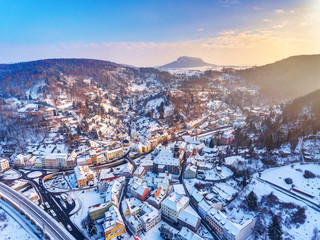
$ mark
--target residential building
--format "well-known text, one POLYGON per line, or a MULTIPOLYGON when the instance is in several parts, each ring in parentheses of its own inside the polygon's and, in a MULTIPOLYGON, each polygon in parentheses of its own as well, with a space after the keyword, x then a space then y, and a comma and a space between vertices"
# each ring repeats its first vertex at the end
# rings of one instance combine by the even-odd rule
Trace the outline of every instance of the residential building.
POLYGON ((90 217, 95 221, 104 217, 105 215, 105 214, 111 206, 109 203, 105 202, 103 203, 98 204, 91 206, 90 205, 88 209, 89 215, 90 217))
POLYGON ((206 219, 208 223, 222 239, 231 240, 244 240, 246 239, 252 234, 255 223, 255 218, 248 220, 242 224, 238 224, 234 223, 223 213, 219 210, 212 208, 208 213, 206 219))
POLYGON ((233 130, 229 130, 229 131, 224 132, 221 137, 221 143, 225 145, 230 145, 233 141, 234 139, 233 130))
POLYGON ((173 192, 170 196, 165 199, 161 204, 161 214, 165 217, 173 221, 173 222, 177 222, 177 219, 179 214, 181 210, 186 208, 188 206, 189 202, 189 198, 188 198, 185 196, 173 192))
POLYGON ((178 223, 182 226, 184 226, 196 232, 199 227, 201 223, 201 221, 200 217, 199 217, 184 210, 181 210, 178 216, 178 223))
POLYGON ((141 214, 140 218, 142 225, 143 229, 147 232, 148 231, 161 221, 161 215, 160 211, 147 203, 145 203, 142 208, 142 211, 139 213, 141 214))
POLYGON ((105 240, 107 240, 115 238, 123 233, 125 233, 125 225, 121 216, 119 209, 116 207, 112 206, 105 214, 105 217, 106 221, 104 230, 105 234, 105 240))
POLYGON ((59 153, 55 154, 49 154, 45 157, 44 162, 44 167, 49 168, 66 168, 67 164, 65 163, 67 162, 68 154, 64 153, 59 153))
POLYGON ((142 230, 143 230, 143 227, 141 222, 139 218, 135 215, 132 215, 128 217, 127 221, 126 221, 130 230, 134 235, 138 236, 140 235, 142 230))
POLYGON ((185 179, 191 179, 196 177, 197 173, 197 167, 194 165, 188 164, 184 172, 184 175, 183 175, 185 179))
POLYGON ((110 161, 121 157, 125 155, 125 153, 123 149, 124 148, 117 148, 109 151, 105 151, 107 152, 105 153, 106 155, 107 160, 110 161))
POLYGON ((154 160, 154 168, 155 172, 160 173, 167 171, 172 174, 178 175, 180 171, 181 165, 181 159, 179 159, 179 155, 176 157, 174 157, 174 153, 167 149, 162 149, 159 153, 154 160))
POLYGON ((3 172, 10 168, 9 161, 6 159, 1 159, 0 162, 0 172, 3 172))
POLYGON ((150 191, 148 187, 142 186, 138 184, 135 183, 131 186, 130 191, 132 196, 137 198, 142 201, 145 201, 148 197, 150 195, 150 191))
POLYGON ((88 166, 83 166, 85 167, 80 166, 76 166, 74 169, 76 178, 77 180, 78 187, 82 187, 87 186, 90 181, 94 180, 94 174, 88 166))
POLYGON ((19 166, 24 167, 25 165, 25 160, 26 160, 24 156, 21 154, 19 154, 14 160, 14 164, 15 166, 19 166))

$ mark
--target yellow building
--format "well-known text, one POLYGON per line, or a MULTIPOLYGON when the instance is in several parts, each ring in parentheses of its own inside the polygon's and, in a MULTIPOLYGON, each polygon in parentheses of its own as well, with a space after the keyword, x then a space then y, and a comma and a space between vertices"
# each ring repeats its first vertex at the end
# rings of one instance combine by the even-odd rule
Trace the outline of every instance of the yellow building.
POLYGON ((94 175, 93 173, 88 166, 83 166, 85 167, 80 166, 76 166, 74 170, 75 170, 75 173, 77 181, 78 187, 82 187, 87 186, 90 181, 94 180, 94 175))
POLYGON ((107 240, 115 238, 123 233, 125 233, 125 225, 121 216, 119 209, 117 207, 111 206, 113 207, 110 207, 109 211, 105 213, 106 222, 105 227, 105 240, 107 240))
POLYGON ((3 172, 7 170, 7 168, 8 170, 10 166, 9 165, 9 161, 6 159, 1 159, 0 162, 0 172, 3 172))

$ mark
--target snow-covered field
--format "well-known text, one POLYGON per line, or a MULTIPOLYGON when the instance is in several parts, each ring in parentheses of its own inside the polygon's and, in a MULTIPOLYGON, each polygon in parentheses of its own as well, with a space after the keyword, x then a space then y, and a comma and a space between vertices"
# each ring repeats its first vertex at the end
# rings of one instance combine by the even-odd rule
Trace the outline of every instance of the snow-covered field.
POLYGON ((166 223, 162 221, 160 221, 160 222, 147 232, 138 237, 140 237, 141 240, 162 240, 164 239, 160 236, 160 232, 159 229, 163 223, 165 226, 165 227, 170 229, 174 232, 172 233, 176 233, 178 232, 177 230, 166 223))
MULTIPOLYGON (((82 192, 83 191, 79 191, 71 192, 69 193, 72 198, 75 199, 76 203, 77 205, 78 204, 78 200, 79 200, 80 200, 81 206, 79 212, 78 212, 71 217, 71 219, 81 230, 82 228, 81 222, 88 214, 88 209, 90 206, 104 202, 104 198, 100 198, 100 194, 94 190, 85 190, 82 192)), ((74 208, 76 208, 80 207, 76 205, 76 207, 74 208)))
POLYGON ((20 177, 21 175, 20 173, 12 169, 7 170, 6 172, 2 173, 3 179, 8 180, 14 180, 20 177))
POLYGON ((30 173, 26 176, 29 178, 36 178, 41 176, 42 174, 42 172, 40 171, 35 171, 30 173))
MULTIPOLYGON (((259 224, 265 228, 271 223, 272 214, 275 214, 281 217, 281 224, 284 234, 283 239, 301 240, 302 239, 311 239, 313 235, 313 231, 316 227, 319 228, 320 224, 319 212, 309 207, 301 201, 294 199, 287 195, 274 189, 270 185, 259 181, 254 178, 250 184, 248 184, 238 197, 226 208, 227 214, 234 222, 242 222, 251 217, 256 217, 256 212, 251 212, 246 209, 245 197, 252 191, 257 195, 260 214, 256 220, 262 222, 259 224), (292 217, 294 213, 296 213, 298 208, 305 208, 305 212, 306 218, 304 223, 292 223, 292 217), (277 199, 272 201, 271 200, 261 205, 261 200, 263 196, 276 196, 269 199, 277 199)), ((267 229, 263 232, 266 233, 267 229)))
POLYGON ((35 240, 34 236, 31 236, 25 229, 21 227, 21 225, 17 222, 6 212, 1 208, 0 209, 0 239, 3 240, 17 239, 18 240, 35 240))
MULTIPOLYGON (((269 169, 265 171, 261 174, 261 178, 289 190, 291 189, 293 184, 296 188, 301 189, 313 195, 314 195, 314 199, 310 198, 310 200, 314 200, 316 203, 320 203, 320 165, 312 164, 300 165, 302 164, 294 164, 281 167, 269 169), (317 176, 314 178, 306 178, 302 175, 304 175, 305 169, 315 174, 317 176), (294 183, 291 184, 287 184, 284 179, 286 178, 291 178, 294 183)), ((305 198, 309 198, 306 195, 305 198)))
POLYGON ((217 171, 217 169, 216 168, 209 170, 205 171, 205 179, 211 181, 215 181, 225 179, 232 176, 233 174, 233 172, 228 168, 224 166, 221 167, 221 172, 217 171))

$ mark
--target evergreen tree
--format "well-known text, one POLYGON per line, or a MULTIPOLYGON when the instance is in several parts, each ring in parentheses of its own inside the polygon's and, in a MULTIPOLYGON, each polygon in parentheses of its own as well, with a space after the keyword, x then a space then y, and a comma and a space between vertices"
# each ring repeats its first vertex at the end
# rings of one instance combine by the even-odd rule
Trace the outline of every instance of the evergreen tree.
POLYGON ((97 232, 96 224, 95 223, 91 217, 89 217, 88 230, 88 231, 91 236, 96 234, 97 232))
POLYGON ((273 216, 272 218, 272 222, 268 227, 268 235, 270 239, 271 240, 281 240, 282 238, 283 230, 282 232, 281 226, 279 220, 277 216, 273 216))
POLYGON ((214 146, 214 141, 212 137, 209 144, 210 149, 211 148, 215 147, 214 146))
POLYGON ((247 206, 248 204, 248 209, 251 211, 255 211, 257 209, 258 205, 257 198, 256 194, 252 191, 251 191, 246 198, 247 206))

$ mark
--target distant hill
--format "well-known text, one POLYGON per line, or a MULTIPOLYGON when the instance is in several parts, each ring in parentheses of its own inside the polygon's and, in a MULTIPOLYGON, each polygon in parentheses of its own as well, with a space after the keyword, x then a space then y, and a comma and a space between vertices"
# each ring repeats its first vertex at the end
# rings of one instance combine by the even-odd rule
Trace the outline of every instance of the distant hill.
POLYGON ((190 68, 197 67, 210 66, 215 67, 216 65, 204 62, 201 58, 197 58, 193 57, 181 56, 183 57, 180 57, 175 61, 165 65, 158 67, 163 69, 182 68, 190 68))
POLYGON ((302 111, 304 107, 306 107, 310 108, 311 112, 315 114, 315 116, 319 116, 320 114, 320 89, 315 91, 304 96, 298 98, 292 101, 291 103, 287 104, 284 110, 284 115, 290 119, 291 118, 296 118, 302 111))
POLYGON ((293 99, 307 94, 320 88, 320 55, 302 55, 300 56, 295 56, 270 64, 238 71, 241 77, 245 79, 248 82, 259 86, 262 92, 267 95, 284 101, 293 99))
POLYGON ((85 82, 89 79, 91 83, 95 84, 100 87, 107 88, 118 88, 122 87, 125 89, 131 79, 141 79, 151 75, 161 82, 170 81, 171 75, 167 72, 163 72, 153 68, 137 68, 106 61, 89 59, 47 59, 42 60, 10 64, 0 64, 0 95, 5 96, 20 96, 24 97, 26 90, 38 85, 42 85, 38 88, 38 93, 49 93, 54 88, 64 89, 68 88, 73 91, 77 89, 85 88, 85 82))

